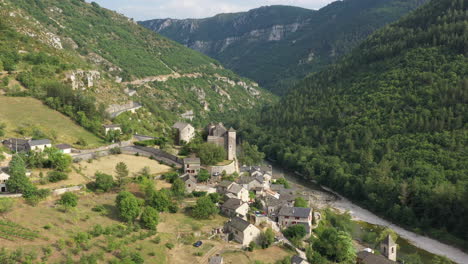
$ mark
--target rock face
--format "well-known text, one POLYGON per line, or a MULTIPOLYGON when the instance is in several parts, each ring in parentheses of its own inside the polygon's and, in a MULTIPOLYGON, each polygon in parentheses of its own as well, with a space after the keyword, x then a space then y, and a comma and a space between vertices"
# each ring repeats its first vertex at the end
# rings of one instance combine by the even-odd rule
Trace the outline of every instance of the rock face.
POLYGON ((85 90, 92 87, 99 81, 101 77, 100 72, 92 70, 84 71, 86 70, 76 70, 66 75, 67 79, 71 84, 73 90, 85 90))
POLYGON ((261 86, 281 94, 284 88, 303 78, 311 72, 319 70, 348 52, 375 30, 390 22, 394 21, 429 0, 348 0, 335 2, 317 11, 288 6, 270 6, 254 9, 247 12, 230 14, 221 14, 210 18, 200 19, 158 19, 140 22, 144 26, 181 43, 186 46, 210 56, 222 62, 225 66, 242 75, 258 82, 261 86))

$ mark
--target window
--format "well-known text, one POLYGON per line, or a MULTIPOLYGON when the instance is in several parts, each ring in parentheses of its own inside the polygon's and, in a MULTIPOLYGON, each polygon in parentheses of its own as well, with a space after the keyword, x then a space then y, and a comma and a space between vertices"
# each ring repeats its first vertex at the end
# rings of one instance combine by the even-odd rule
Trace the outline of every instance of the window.
POLYGON ((394 253, 394 247, 391 248, 391 253, 394 253))
POLYGON ((299 217, 295 217, 296 221, 297 220, 301 219, 299 217))
POLYGON ((289 216, 284 217, 287 219, 289 219, 289 216))

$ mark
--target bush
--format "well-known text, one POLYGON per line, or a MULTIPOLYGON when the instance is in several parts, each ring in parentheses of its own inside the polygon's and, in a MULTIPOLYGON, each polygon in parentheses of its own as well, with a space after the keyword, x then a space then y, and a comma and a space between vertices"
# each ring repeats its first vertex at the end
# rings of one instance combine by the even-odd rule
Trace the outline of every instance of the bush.
POLYGON ((203 191, 193 191, 192 193, 194 197, 202 197, 207 195, 207 192, 203 191))
POLYGON ((284 230, 283 229, 283 233, 288 239, 299 238, 304 238, 307 233, 305 226, 301 224, 296 224, 298 225, 294 225, 290 226, 284 230))
POLYGON ((0 198, 0 213, 4 213, 10 211, 13 206, 15 202, 12 198, 0 198))
POLYGON ((109 151, 111 155, 115 155, 122 154, 121 148, 117 147, 113 147, 115 148, 111 148, 109 151))
POLYGON ((110 190, 114 185, 114 181, 112 176, 110 175, 99 172, 96 172, 95 175, 96 179, 94 184, 94 188, 97 190, 100 190, 106 192, 110 190))
POLYGON ((157 210, 151 207, 148 206, 144 208, 144 209, 140 220, 144 227, 150 229, 155 230, 159 220, 159 214, 157 210))
POLYGON ((61 197, 61 198, 57 203, 65 207, 66 208, 72 208, 77 206, 78 202, 78 196, 75 194, 71 192, 65 192, 61 197))
POLYGON ((255 242, 253 241, 252 240, 249 244, 248 249, 247 247, 248 251, 252 252, 256 247, 257 246, 255 242))
POLYGON ((68 179, 68 174, 63 172, 56 171, 52 171, 48 173, 47 177, 49 182, 57 182, 68 179))
POLYGON ((174 244, 168 242, 168 243, 165 244, 166 248, 171 249, 175 248, 174 247, 174 244))
POLYGON ((158 244, 161 242, 161 238, 158 236, 151 240, 153 243, 158 244))

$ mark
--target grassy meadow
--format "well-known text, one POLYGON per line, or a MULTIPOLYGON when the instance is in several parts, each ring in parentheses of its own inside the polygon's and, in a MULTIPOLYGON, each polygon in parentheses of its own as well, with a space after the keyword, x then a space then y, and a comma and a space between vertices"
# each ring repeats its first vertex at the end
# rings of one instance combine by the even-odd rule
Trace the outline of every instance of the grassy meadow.
POLYGON ((75 123, 71 119, 60 113, 49 108, 36 99, 27 97, 10 97, 0 96, 0 122, 7 124, 6 133, 7 137, 21 136, 20 130, 28 131, 36 128, 52 139, 56 143, 67 143, 73 145, 77 142, 79 138, 83 138, 87 143, 89 148, 103 145, 104 141, 75 123))

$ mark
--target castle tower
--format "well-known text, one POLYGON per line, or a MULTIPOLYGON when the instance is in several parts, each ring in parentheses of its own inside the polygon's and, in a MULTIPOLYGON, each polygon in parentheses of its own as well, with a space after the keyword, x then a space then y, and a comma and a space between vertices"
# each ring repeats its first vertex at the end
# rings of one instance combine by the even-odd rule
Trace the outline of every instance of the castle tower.
POLYGON ((389 260, 396 261, 397 257, 397 245, 390 235, 388 235, 380 244, 380 250, 383 256, 387 257, 389 260))
POLYGON ((232 127, 228 130, 227 135, 227 139, 226 141, 227 145, 227 149, 226 149, 228 157, 228 160, 232 160, 236 159, 236 132, 232 127))

